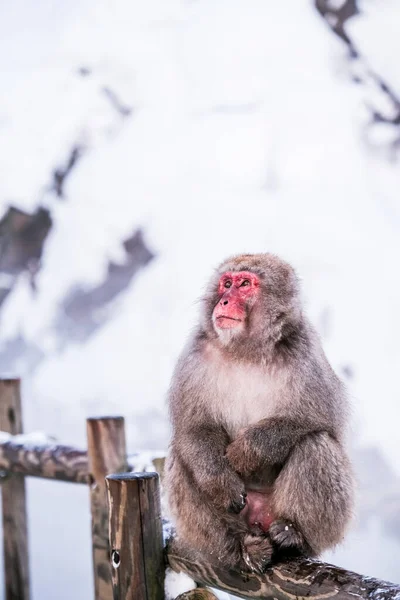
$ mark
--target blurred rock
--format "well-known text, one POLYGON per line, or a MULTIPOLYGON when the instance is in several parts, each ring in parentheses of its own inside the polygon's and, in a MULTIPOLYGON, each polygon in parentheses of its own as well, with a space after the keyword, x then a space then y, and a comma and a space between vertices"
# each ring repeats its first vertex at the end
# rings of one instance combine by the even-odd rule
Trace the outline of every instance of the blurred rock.
POLYGON ((35 213, 30 214, 15 207, 11 206, 0 222, 0 272, 3 276, 0 281, 0 307, 11 290, 18 275, 25 271, 30 274, 32 288, 35 289, 35 276, 40 266, 40 261, 43 251, 44 243, 52 226, 52 221, 49 211, 43 208, 39 207, 35 213))

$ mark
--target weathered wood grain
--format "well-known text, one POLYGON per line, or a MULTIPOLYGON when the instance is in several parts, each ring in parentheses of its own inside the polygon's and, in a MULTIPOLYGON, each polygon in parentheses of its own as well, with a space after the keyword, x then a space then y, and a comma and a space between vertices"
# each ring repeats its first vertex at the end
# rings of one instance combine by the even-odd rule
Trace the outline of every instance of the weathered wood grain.
POLYGON ((157 474, 153 473, 150 477, 144 477, 138 474, 140 510, 143 544, 144 565, 148 600, 164 600, 164 577, 165 579, 164 556, 163 529, 161 511, 159 478, 157 474))
MULTIPOLYGON (((24 477, 15 473, 2 483, 2 503, 5 587, 5 600, 28 600, 30 596, 27 527, 26 500, 24 477)), ((20 391, 20 379, 1 379, 0 384, 0 429, 14 435, 23 433, 20 391)))
POLYGON ((183 571, 200 584, 223 590, 245 598, 257 598, 265 600, 326 600, 335 598, 335 600, 400 600, 400 585, 390 583, 363 576, 340 568, 311 559, 301 558, 278 564, 268 569, 264 575, 247 574, 232 570, 227 570, 222 564, 213 564, 203 557, 199 556, 194 557, 188 555, 172 540, 167 547, 167 560, 172 569, 178 572, 183 571))
POLYGON ((164 596, 164 569, 163 542, 158 483, 158 475, 154 473, 128 473, 117 475, 111 475, 106 478, 108 491, 110 514, 110 542, 112 547, 113 585, 114 600, 162 600, 164 596))
POLYGON ((90 496, 92 520, 92 539, 95 594, 96 600, 111 600, 113 596, 112 587, 108 522, 108 509, 106 485, 105 479, 106 475, 126 470, 126 448, 124 419, 120 417, 107 417, 96 419, 87 419, 88 452, 90 496))
POLYGON ((137 478, 124 475, 109 475, 106 480, 109 502, 109 533, 111 549, 111 554, 113 589, 113 600, 147 600, 146 583, 144 569, 144 562, 139 493, 139 482, 137 478))

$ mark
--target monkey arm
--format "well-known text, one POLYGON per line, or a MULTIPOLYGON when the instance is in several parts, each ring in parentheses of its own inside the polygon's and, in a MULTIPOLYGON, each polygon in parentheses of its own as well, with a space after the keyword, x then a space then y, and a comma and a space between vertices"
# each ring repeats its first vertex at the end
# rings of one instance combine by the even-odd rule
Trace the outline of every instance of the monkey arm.
POLYGON ((244 429, 241 433, 227 448, 226 455, 229 462, 234 470, 244 476, 248 476, 264 466, 284 463, 292 449, 300 440, 309 434, 324 431, 331 433, 328 426, 309 421, 296 421, 286 417, 270 417, 244 429))
POLYGON ((238 513, 244 508, 246 495, 243 481, 233 469, 225 457, 225 451, 229 441, 228 434, 222 426, 207 424, 199 424, 186 431, 180 431, 175 437, 173 444, 173 450, 184 465, 191 479, 200 490, 217 506, 234 513, 238 513))

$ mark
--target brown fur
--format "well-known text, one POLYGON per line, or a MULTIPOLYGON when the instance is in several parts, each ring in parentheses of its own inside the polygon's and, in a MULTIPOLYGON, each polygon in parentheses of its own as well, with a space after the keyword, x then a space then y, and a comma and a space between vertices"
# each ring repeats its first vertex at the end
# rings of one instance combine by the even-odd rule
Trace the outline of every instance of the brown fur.
POLYGON ((347 401, 343 387, 328 363, 315 332, 303 313, 299 298, 298 280, 291 266, 271 254, 235 256, 222 264, 212 279, 205 295, 200 324, 180 357, 172 380, 169 401, 173 432, 166 472, 170 506, 181 543, 203 553, 209 553, 227 565, 261 572, 274 553, 295 551, 314 556, 341 541, 351 514, 353 489, 351 467, 343 444, 347 420, 347 401), (247 313, 245 327, 236 335, 225 337, 216 331, 212 322, 212 313, 219 300, 217 290, 219 278, 223 272, 244 270, 257 274, 261 282, 261 293, 256 303, 247 313), (245 491, 258 490, 275 517, 267 533, 246 523, 244 505, 245 491))

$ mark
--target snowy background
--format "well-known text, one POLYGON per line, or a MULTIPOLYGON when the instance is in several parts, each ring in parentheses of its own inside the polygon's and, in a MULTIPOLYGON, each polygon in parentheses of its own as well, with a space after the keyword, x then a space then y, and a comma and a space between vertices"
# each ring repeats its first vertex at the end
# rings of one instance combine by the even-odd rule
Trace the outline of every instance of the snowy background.
MULTIPOLYGON (((0 3, 0 371, 23 376, 24 431, 43 430, 64 442, 85 447, 85 417, 119 413, 126 417, 129 449, 166 448, 169 436, 165 397, 174 362, 197 315, 197 301, 213 267, 231 253, 273 251, 293 263, 302 278, 307 311, 320 332, 331 363, 348 384, 353 404, 353 455, 359 479, 358 516, 345 544, 325 559, 368 575, 400 582, 400 478, 398 405, 400 398, 399 368, 400 304, 400 69, 400 6, 397 0, 288 0, 284 2, 221 0, 78 1, 15 0, 0 3)), ((69 599, 84 600, 92 596, 88 491, 84 487, 28 480, 33 598, 69 599)))

